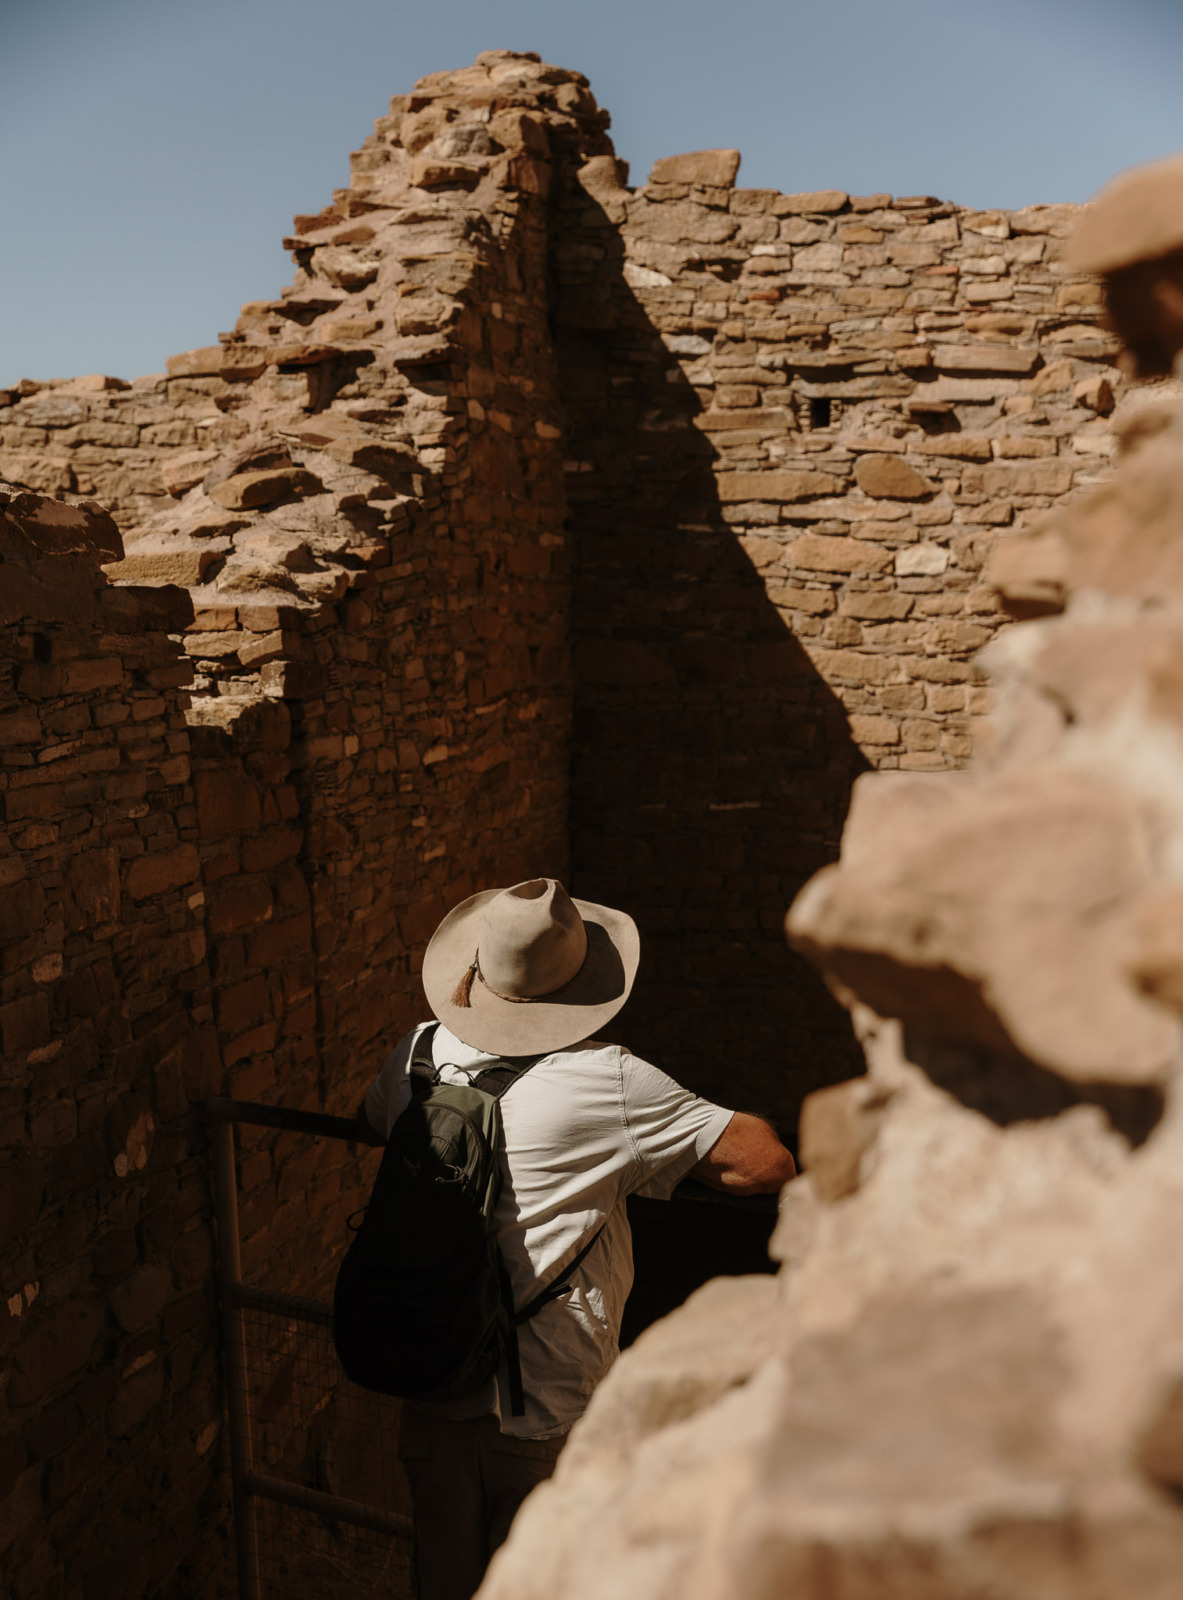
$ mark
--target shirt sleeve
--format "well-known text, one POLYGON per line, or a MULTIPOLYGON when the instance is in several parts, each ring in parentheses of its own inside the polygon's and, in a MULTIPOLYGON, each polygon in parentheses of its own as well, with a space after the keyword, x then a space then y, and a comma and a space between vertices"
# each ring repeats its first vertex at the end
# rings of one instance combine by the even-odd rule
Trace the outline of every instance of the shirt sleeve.
POLYGON ((410 1082, 408 1070, 414 1044, 425 1023, 405 1035, 391 1051, 366 1094, 363 1105, 366 1117, 372 1128, 384 1138, 388 1138, 396 1120, 410 1102, 410 1082))
POLYGON ((713 1148, 735 1113, 692 1094, 647 1061, 622 1051, 622 1075, 626 1124, 637 1162, 637 1173, 630 1191, 650 1198, 668 1199, 678 1182, 713 1148))

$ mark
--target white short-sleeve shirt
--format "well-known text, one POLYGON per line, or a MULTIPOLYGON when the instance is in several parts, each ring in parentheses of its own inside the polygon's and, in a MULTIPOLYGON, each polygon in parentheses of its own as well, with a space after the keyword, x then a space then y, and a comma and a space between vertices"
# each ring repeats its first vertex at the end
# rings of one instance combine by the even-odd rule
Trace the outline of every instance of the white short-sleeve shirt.
MULTIPOLYGON (((543 1057, 503 1095, 500 1104, 505 1141, 497 1216, 499 1242, 518 1307, 548 1286, 598 1229, 604 1230, 572 1277, 572 1292, 548 1304, 518 1331, 526 1410, 522 1418, 511 1415, 505 1369, 476 1395, 423 1408, 455 1418, 496 1412, 503 1432, 522 1437, 547 1437, 570 1429, 617 1354, 621 1317, 633 1277, 632 1247, 624 1200, 632 1192, 662 1199, 716 1143, 734 1114, 689 1093, 656 1067, 618 1047, 591 1040, 543 1057)), ((365 1097, 365 1114, 372 1127, 386 1138, 410 1098, 408 1065, 422 1025, 403 1038, 391 1053, 365 1097)), ((439 1024, 431 1045, 443 1081, 464 1084, 499 1059, 469 1047, 439 1024)))

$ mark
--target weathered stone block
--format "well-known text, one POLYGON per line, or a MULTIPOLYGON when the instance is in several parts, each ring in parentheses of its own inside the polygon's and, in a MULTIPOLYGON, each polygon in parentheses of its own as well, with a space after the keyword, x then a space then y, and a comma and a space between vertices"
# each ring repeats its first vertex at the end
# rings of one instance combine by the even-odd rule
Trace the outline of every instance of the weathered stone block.
POLYGON ((855 466, 855 480, 863 492, 876 498, 919 499, 934 493, 936 487, 907 463, 895 455, 861 455, 855 466))
POLYGON ((252 830, 258 827, 261 819, 261 809, 258 785, 245 774, 231 770, 200 770, 194 776, 194 793, 199 828, 203 838, 221 837, 225 834, 252 830))
POLYGON ((36 1220, 40 1210, 44 1188, 45 1174, 41 1159, 36 1154, 26 1153, 0 1166, 0 1248, 5 1248, 15 1240, 20 1239, 36 1220))
POLYGON ((728 188, 734 185, 741 161, 740 151, 732 149, 716 149, 660 158, 654 163, 649 176, 649 183, 695 184, 728 188))
POLYGON ((267 506, 281 499, 320 492, 322 484, 311 472, 295 467, 289 468, 242 472, 210 487, 208 491, 211 498, 229 510, 248 510, 267 506))
POLYGON ((788 548, 788 561, 793 567, 836 573, 877 573, 890 569, 892 562, 891 553, 867 542, 846 537, 841 538, 805 533, 796 538, 788 548))
POLYGON ((144 1328, 158 1316, 171 1290, 172 1280, 168 1269, 160 1265, 148 1264, 136 1269, 122 1282, 110 1291, 108 1300, 111 1310, 120 1326, 125 1332, 134 1333, 144 1328))
POLYGON ((87 1365, 103 1322, 103 1307, 96 1298, 84 1296, 63 1301, 30 1320, 30 1324, 13 1355, 7 1395, 10 1406, 31 1405, 58 1383, 87 1365))
POLYGON ((164 1392, 164 1370, 159 1360, 155 1360, 147 1369, 132 1376, 118 1389, 107 1411, 107 1425, 112 1438, 122 1438, 133 1432, 147 1417, 159 1402, 164 1392))
POLYGON ((199 876, 200 864, 196 848, 190 844, 182 844, 174 849, 147 854, 133 860, 127 872, 124 884, 125 892, 136 900, 163 893, 195 881, 199 876))
POLYGON ((774 503, 789 502, 836 493, 840 486, 838 480, 826 473, 804 470, 800 471, 735 472, 720 473, 717 482, 719 499, 724 504, 767 501, 774 503))

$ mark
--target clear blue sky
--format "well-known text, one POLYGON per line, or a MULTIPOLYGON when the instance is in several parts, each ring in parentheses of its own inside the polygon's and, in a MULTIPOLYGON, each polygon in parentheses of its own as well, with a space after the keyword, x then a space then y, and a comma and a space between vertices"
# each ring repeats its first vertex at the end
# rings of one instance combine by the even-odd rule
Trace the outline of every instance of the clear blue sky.
POLYGON ((836 187, 858 192, 930 193, 980 207, 1087 198, 1115 169, 1183 148, 1183 0, 715 0, 160 0, 0 0, 0 382, 102 371, 126 377, 162 369, 167 354, 211 341, 234 322, 241 301, 275 295, 292 270, 278 243, 295 212, 317 210, 348 177, 347 158, 395 94, 429 71, 468 64, 482 48, 522 48, 585 73, 613 119, 613 137, 639 183, 657 155, 720 145, 742 149, 741 183, 791 190, 836 187))

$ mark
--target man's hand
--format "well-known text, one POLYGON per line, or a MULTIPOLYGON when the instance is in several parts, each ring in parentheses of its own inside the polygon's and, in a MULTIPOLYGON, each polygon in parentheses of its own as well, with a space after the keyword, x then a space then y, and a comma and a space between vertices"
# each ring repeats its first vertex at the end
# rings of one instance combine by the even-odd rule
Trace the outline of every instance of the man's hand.
POLYGON ((767 1122, 752 1114, 736 1112, 711 1151, 691 1169, 690 1176, 715 1188, 737 1194, 752 1194, 776 1192, 797 1175, 793 1157, 767 1122))

